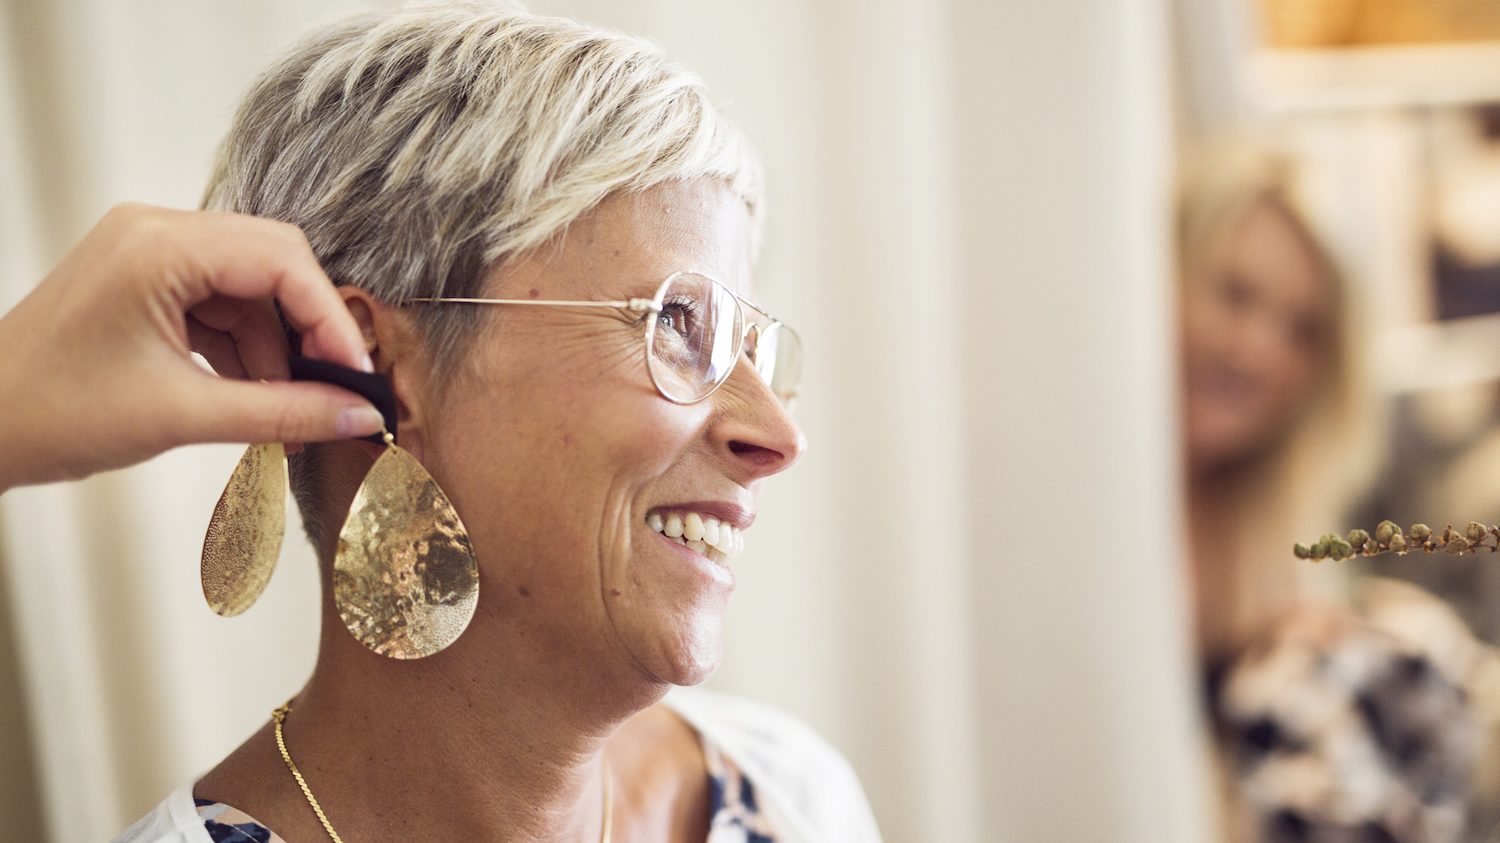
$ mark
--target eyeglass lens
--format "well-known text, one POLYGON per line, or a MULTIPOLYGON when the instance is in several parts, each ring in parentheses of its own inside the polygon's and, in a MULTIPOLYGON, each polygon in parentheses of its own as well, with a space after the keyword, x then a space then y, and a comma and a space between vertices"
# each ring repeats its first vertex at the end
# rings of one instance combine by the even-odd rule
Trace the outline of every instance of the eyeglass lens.
MULTIPOLYGON (((661 294, 661 312, 656 315, 649 337, 651 373, 658 387, 673 400, 689 403, 703 398, 728 376, 736 364, 738 339, 745 333, 744 314, 733 294, 724 286, 704 276, 684 272, 674 277, 661 294)), ((801 365, 801 346, 796 334, 778 323, 764 332, 752 331, 754 346, 746 345, 758 372, 784 404, 795 396, 801 365)))

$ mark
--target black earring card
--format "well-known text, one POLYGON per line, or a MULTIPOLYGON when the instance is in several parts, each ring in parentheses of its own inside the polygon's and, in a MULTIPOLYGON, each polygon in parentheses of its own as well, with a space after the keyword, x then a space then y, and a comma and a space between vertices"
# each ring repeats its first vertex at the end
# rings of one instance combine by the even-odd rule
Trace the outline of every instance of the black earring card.
MULTIPOLYGON (((338 365, 293 354, 288 362, 292 381, 313 381, 331 384, 361 395, 373 404, 383 416, 386 429, 393 437, 397 436, 397 412, 394 394, 389 378, 377 373, 368 373, 338 365)), ((384 441, 380 434, 361 438, 382 445, 384 441)))

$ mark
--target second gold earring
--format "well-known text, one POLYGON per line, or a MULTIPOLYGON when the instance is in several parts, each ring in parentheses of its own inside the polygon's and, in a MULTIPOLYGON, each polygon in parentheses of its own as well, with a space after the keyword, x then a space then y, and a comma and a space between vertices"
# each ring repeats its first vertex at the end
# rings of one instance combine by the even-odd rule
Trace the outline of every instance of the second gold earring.
POLYGON ((250 446, 240 460, 215 507, 205 538, 201 557, 200 578, 204 597, 212 610, 225 617, 238 615, 250 607, 262 594, 276 565, 284 537, 287 476, 285 449, 279 442, 250 446))

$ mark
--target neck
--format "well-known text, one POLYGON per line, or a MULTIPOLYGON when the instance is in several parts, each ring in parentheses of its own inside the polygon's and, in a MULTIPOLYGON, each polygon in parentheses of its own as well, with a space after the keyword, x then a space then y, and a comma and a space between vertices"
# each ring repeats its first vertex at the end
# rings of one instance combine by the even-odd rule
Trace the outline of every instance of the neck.
POLYGON ((666 690, 635 677, 602 675, 586 666, 606 662, 584 655, 538 651, 515 624, 481 613, 467 632, 445 651, 423 660, 397 661, 368 652, 345 631, 334 613, 326 611, 322 644, 314 677, 294 702, 285 727, 288 748, 327 811, 345 818, 335 825, 345 839, 476 839, 518 841, 592 841, 600 838, 605 742, 628 718, 657 701, 666 690), (580 670, 558 670, 571 659, 580 670))
POLYGON ((1229 643, 1233 601, 1232 592, 1236 586, 1233 575, 1238 563, 1238 508, 1237 483, 1226 472, 1193 470, 1188 477, 1187 496, 1190 557, 1188 567, 1192 587, 1194 624, 1200 656, 1211 660, 1219 656, 1229 643))
POLYGON ((1223 554, 1231 544, 1224 538, 1235 525, 1238 482, 1230 471, 1193 468, 1189 471, 1187 487, 1188 524, 1195 568, 1210 562, 1213 556, 1223 554))

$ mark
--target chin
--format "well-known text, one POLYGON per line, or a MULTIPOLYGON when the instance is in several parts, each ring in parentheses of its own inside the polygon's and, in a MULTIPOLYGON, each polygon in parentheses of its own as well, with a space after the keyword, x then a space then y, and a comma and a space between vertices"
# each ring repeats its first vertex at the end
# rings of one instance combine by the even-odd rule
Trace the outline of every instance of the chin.
POLYGON ((690 686, 700 684, 710 678, 718 669, 722 656, 722 623, 717 619, 689 624, 686 629, 673 623, 674 629, 658 629, 650 642, 641 642, 645 645, 637 649, 637 659, 648 674, 656 681, 677 686, 690 686))
POLYGON ((1259 435, 1259 431, 1246 429, 1238 425, 1219 424, 1215 425, 1201 424, 1189 426, 1187 441, 1189 460, 1199 467, 1221 467, 1239 464, 1258 453, 1264 437, 1259 435))

